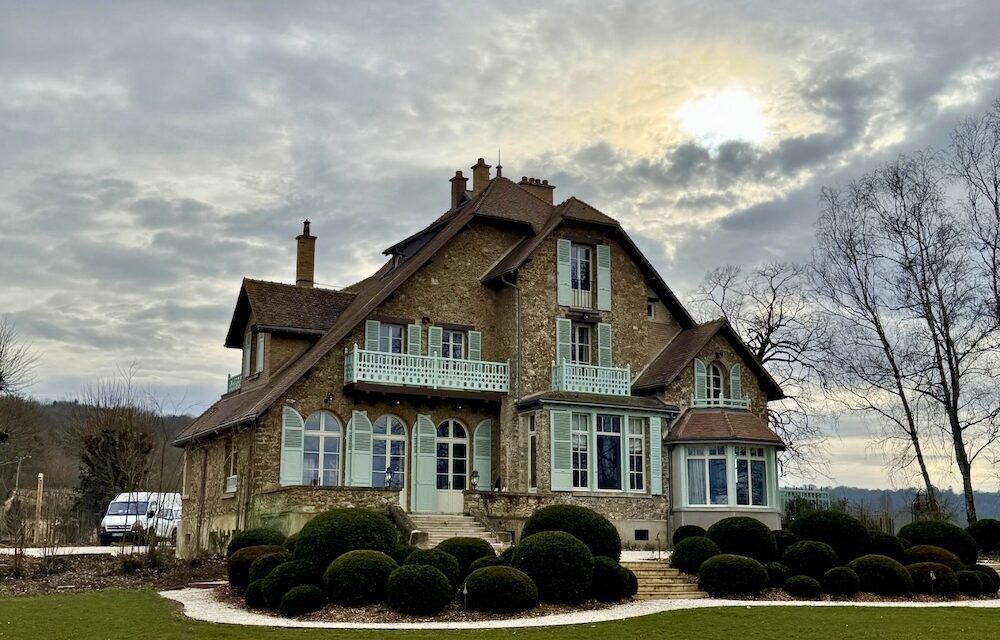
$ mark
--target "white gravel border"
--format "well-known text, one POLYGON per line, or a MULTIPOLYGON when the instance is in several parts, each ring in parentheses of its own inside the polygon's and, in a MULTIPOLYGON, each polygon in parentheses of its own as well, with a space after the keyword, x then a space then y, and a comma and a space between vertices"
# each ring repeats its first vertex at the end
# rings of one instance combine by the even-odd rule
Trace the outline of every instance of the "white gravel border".
POLYGON ((596 623, 638 617, 663 612, 699 608, 722 607, 812 606, 816 607, 855 606, 891 608, 898 607, 913 607, 1000 608, 1000 599, 946 602, 849 602, 827 601, 748 601, 708 599, 638 601, 597 610, 574 612, 540 617, 468 622, 359 623, 310 621, 275 617, 249 611, 219 600, 212 589, 185 588, 178 590, 159 592, 162 597, 182 603, 185 616, 194 619, 214 623, 272 627, 305 628, 404 630, 409 629, 445 630, 450 629, 482 629, 540 627, 596 623))

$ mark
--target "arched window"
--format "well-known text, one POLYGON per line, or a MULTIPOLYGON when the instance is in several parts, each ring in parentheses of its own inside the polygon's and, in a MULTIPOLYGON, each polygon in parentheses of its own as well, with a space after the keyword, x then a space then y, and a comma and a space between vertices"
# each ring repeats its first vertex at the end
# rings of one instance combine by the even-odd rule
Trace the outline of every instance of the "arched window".
POLYGON ((304 425, 303 458, 303 484, 315 486, 336 486, 340 484, 341 450, 342 427, 340 421, 329 411, 319 411, 310 415, 304 425))
POLYGON ((707 394, 709 399, 719 399, 723 397, 723 382, 724 378, 723 369, 721 365, 717 363, 713 363, 708 366, 707 387, 707 394))
POLYGON ((391 468, 393 474, 390 487, 396 489, 402 489, 405 483, 406 461, 406 434, 403 422, 395 416, 385 415, 378 418, 373 424, 372 483, 371 487, 385 487, 386 470, 391 468))
POLYGON ((455 419, 448 419, 439 424, 437 430, 437 490, 447 490, 464 491, 467 487, 468 437, 465 427, 455 419))

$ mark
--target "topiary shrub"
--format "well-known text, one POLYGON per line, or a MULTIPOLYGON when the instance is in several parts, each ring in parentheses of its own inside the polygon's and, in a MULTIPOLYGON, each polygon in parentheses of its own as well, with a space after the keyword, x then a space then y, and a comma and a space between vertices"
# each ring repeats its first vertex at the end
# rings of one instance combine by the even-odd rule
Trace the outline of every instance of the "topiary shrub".
POLYGON ((445 540, 438 544, 435 548, 454 557, 458 561, 461 580, 470 572, 470 565, 477 559, 487 557, 495 557, 496 554, 491 544, 481 538, 465 537, 454 537, 445 540))
POLYGON ((947 566, 954 571, 959 571, 965 569, 965 565, 961 561, 956 555, 947 550, 937 546, 920 544, 912 546, 904 551, 903 563, 907 565, 930 562, 942 564, 947 566))
POLYGON ((822 588, 818 580, 812 577, 803 575, 796 575, 787 579, 783 586, 783 590, 790 595, 801 598, 816 598, 821 594, 822 588))
POLYGON ((539 596, 537 587, 527 574, 508 566, 494 566, 481 568, 471 572, 464 583, 464 590, 467 590, 466 603, 471 610, 505 613, 521 612, 536 607, 539 596))
POLYGON ((696 574, 704 561, 721 553, 720 549, 713 541, 706 537, 688 537, 677 544, 670 556, 671 566, 689 574, 696 574))
POLYGON ((512 545, 506 548, 499 553, 498 556, 501 560, 504 560, 508 564, 512 564, 513 556, 515 549, 516 548, 512 545))
POLYGON ((395 548, 398 536, 396 528, 386 515, 362 508, 341 508, 331 510, 318 514, 301 529, 295 547, 296 559, 310 562, 316 569, 317 573, 324 571, 334 559, 349 551, 365 549, 379 551, 387 554, 395 548))
POLYGON ((267 606, 263 596, 262 581, 258 580, 249 584, 244 591, 244 599, 246 606, 250 609, 263 609, 267 606))
POLYGON ((634 597, 638 592, 639 585, 637 576, 634 571, 626 567, 623 567, 627 574, 628 582, 627 597, 634 597))
POLYGON ((403 565, 426 565, 435 567, 445 575, 454 590, 459 585, 462 577, 458 560, 453 556, 437 549, 420 549, 410 554, 403 565))
POLYGON ((292 561, 294 557, 286 551, 279 551, 262 555, 256 558, 251 565, 249 571, 249 583, 262 580, 277 566, 286 562, 292 561))
POLYGON ((984 594, 996 594, 1000 588, 1000 574, 990 566, 979 564, 968 566, 968 569, 976 572, 986 577, 989 581, 989 588, 983 591, 984 594))
POLYGON ((322 589, 315 585, 305 584, 291 588, 283 597, 280 603, 279 610, 284 617, 296 617, 322 609, 325 603, 325 598, 322 589))
POLYGON ((944 548, 957 556, 965 564, 975 564, 978 557, 978 546, 975 539, 965 531, 957 526, 948 522, 940 521, 920 521, 907 524, 899 530, 898 537, 906 539, 913 545, 932 545, 944 548))
POLYGON ((799 540, 795 534, 785 528, 780 530, 773 530, 771 533, 776 545, 777 555, 780 556, 785 550, 789 546, 799 540))
POLYGON ((512 565, 527 574, 537 586, 540 600, 547 602, 578 602, 590 591, 594 568, 593 555, 586 545, 568 533, 560 531, 544 531, 524 538, 515 548, 512 565))
POLYGON ((853 570, 859 577, 861 591, 878 595, 891 596, 908 595, 913 589, 912 578, 905 567, 897 561, 882 555, 869 554, 855 559, 848 563, 847 567, 853 570))
POLYGON ((963 595, 976 596, 983 594, 984 581, 983 574, 974 571, 966 570, 962 570, 954 573, 958 584, 958 589, 963 595))
POLYGON ((825 573, 838 564, 837 554, 832 547, 823 542, 807 540, 794 543, 788 547, 781 558, 781 562, 790 568, 792 575, 803 575, 818 579, 822 577, 825 573))
POLYGON ((694 525, 682 525, 675 530, 672 537, 672 544, 675 548, 682 540, 692 537, 704 537, 706 534, 706 530, 700 526, 694 525))
POLYGON ((706 560, 700 568, 698 586, 712 597, 745 596, 753 596, 758 595, 768 586, 768 573, 762 564, 755 559, 743 556, 728 554, 722 554, 706 560))
POLYGON ((316 575, 311 564, 301 560, 294 560, 275 567, 262 581, 262 590, 265 603, 271 610, 279 610, 282 599, 289 590, 300 585, 317 584, 316 575))
POLYGON ((599 601, 607 603, 618 602, 628 597, 629 579, 625 569, 618 562, 611 558, 597 555, 594 559, 594 569, 590 596, 599 601))
POLYGON ((914 593, 945 596, 952 595, 958 590, 958 582, 954 571, 946 565, 934 562, 920 562, 905 566, 913 582, 912 589, 914 593))
POLYGON ((870 553, 871 541, 869 532, 861 522, 845 513, 829 510, 823 510, 811 513, 795 520, 791 525, 791 530, 801 540, 809 540, 823 542, 833 548, 841 562, 848 562, 856 558, 870 553))
POLYGON ((395 560, 398 565, 402 565, 410 554, 415 551, 419 550, 419 547, 407 544, 408 545, 399 545, 395 547, 389 555, 395 560))
POLYGON ((607 518, 593 510, 575 505, 551 505, 537 510, 526 520, 521 533, 522 541, 530 536, 540 532, 551 531, 561 531, 571 534, 586 545, 593 556, 607 556, 619 561, 621 554, 621 538, 616 528, 607 518))
POLYGON ((870 551, 872 554, 883 555, 899 561, 903 561, 904 546, 903 542, 897 537, 893 535, 879 531, 870 531, 871 544, 870 551))
POLYGON ((248 547, 282 545, 285 540, 285 536, 280 532, 274 529, 263 527, 239 531, 233 535, 227 548, 226 557, 230 558, 239 550, 248 547))
POLYGON ((505 560, 497 556, 490 557, 485 557, 479 558, 472 562, 469 568, 470 575, 474 571, 491 566, 511 566, 505 560))
POLYGON ((841 596, 854 596, 860 589, 860 579, 856 572, 847 566, 833 567, 823 575, 821 583, 824 591, 832 595, 841 596))
POLYGON ((343 554, 331 563, 323 575, 326 596, 330 601, 340 605, 353 606, 384 602, 386 597, 386 587, 390 574, 399 567, 391 557, 381 552, 368 550, 355 550, 343 554))
POLYGON ((262 545, 260 546, 246 547, 239 549, 227 559, 227 574, 230 585, 240 588, 246 587, 250 582, 250 569, 254 561, 265 555, 284 551, 283 547, 276 545, 262 545))
POLYGON ((298 534, 297 532, 288 536, 283 543, 283 545, 288 552, 294 554, 295 546, 298 539, 298 534))
POLYGON ((974 539, 980 551, 987 554, 994 554, 1000 551, 1000 520, 987 518, 978 520, 966 528, 966 532, 974 539))
POLYGON ((789 567, 779 562, 772 561, 764 565, 769 577, 769 586, 776 588, 780 588, 791 575, 791 571, 789 567))
POLYGON ((454 592, 446 576, 439 570, 433 566, 421 564, 408 564, 400 567, 392 572, 387 583, 386 592, 386 600, 390 607, 398 612, 411 615, 432 615, 441 611, 452 602, 454 592))
POLYGON ((716 544, 723 554, 741 555, 749 557, 761 562, 766 562, 775 558, 777 554, 776 544, 770 530, 761 522, 753 518, 742 516, 725 518, 711 525, 707 531, 706 536, 716 544))

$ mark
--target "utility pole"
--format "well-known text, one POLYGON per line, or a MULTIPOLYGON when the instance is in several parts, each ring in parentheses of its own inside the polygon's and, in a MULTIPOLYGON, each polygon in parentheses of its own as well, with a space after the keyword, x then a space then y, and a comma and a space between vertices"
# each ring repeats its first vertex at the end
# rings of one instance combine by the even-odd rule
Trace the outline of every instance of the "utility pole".
POLYGON ((36 522, 35 535, 35 543, 39 544, 42 537, 42 501, 44 482, 44 473, 39 472, 37 478, 36 502, 35 517, 36 522))
POLYGON ((19 487, 19 480, 21 468, 22 461, 31 457, 27 455, 21 455, 17 457, 17 463, 15 479, 15 484, 14 493, 17 494, 19 487))

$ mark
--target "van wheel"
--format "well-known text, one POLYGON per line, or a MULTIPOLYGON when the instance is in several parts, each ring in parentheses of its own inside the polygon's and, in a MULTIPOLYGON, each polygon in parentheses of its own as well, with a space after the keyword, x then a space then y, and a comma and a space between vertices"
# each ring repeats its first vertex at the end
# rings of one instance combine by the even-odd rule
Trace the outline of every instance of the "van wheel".
POLYGON ((100 546, 110 546, 112 541, 110 536, 99 535, 99 542, 100 546))

